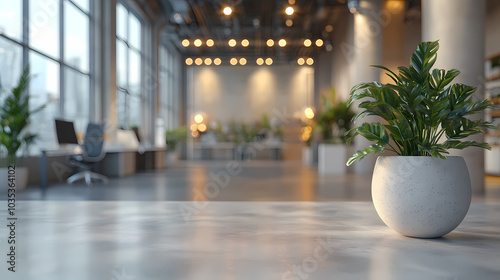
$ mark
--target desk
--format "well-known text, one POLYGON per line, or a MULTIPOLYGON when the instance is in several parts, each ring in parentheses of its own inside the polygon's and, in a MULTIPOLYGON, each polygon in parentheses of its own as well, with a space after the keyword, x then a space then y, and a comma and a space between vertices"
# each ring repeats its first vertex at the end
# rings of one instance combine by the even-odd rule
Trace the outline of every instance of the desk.
MULTIPOLYGON (((51 157, 66 157, 70 156, 74 154, 74 153, 75 146, 65 146, 58 149, 42 149, 41 154, 39 165, 39 185, 41 190, 43 191, 46 189, 47 183, 47 158, 50 154, 51 157)), ((58 170, 53 171, 58 173, 58 170)))
MULTIPOLYGON (((124 269, 127 279, 157 280, 162 279, 218 280, 223 279, 253 280, 258 279, 373 279, 377 280, 394 279, 425 280, 466 279, 498 280, 500 270, 498 255, 500 251, 500 203, 473 203, 463 223, 454 231, 440 239, 418 239, 401 236, 384 225, 377 215, 371 202, 221 202, 209 201, 205 204, 189 202, 139 201, 18 201, 17 216, 22 217, 22 225, 16 230, 20 245, 16 254, 23 257, 15 274, 1 268, 0 279, 32 279, 35 274, 37 280, 70 279, 74 280, 95 279, 110 279, 114 273, 120 276, 124 269), (293 267, 297 268, 309 278, 294 276, 293 267), (189 216, 189 223, 183 218, 189 216)), ((2 227, 0 236, 8 236, 6 227, 2 227)), ((0 201, 0 209, 7 209, 6 201, 0 201)))
MULTIPOLYGON (((98 168, 97 172, 109 177, 118 177, 127 176, 133 174, 137 171, 137 158, 138 150, 133 148, 107 147, 105 151, 105 155, 101 162, 95 164, 98 168)), ((39 164, 39 177, 40 175, 39 186, 42 191, 46 189, 48 179, 47 177, 48 171, 47 169, 48 157, 52 157, 71 156, 74 152, 74 146, 69 146, 67 147, 62 147, 59 149, 46 149, 41 151, 40 163, 39 164)), ((152 147, 144 150, 146 159, 149 163, 145 167, 156 169, 164 168, 165 164, 165 156, 166 148, 152 147)), ((59 163, 55 164, 54 161, 51 165, 54 172, 59 172, 58 179, 62 178, 61 176, 73 169, 65 163, 59 163)))

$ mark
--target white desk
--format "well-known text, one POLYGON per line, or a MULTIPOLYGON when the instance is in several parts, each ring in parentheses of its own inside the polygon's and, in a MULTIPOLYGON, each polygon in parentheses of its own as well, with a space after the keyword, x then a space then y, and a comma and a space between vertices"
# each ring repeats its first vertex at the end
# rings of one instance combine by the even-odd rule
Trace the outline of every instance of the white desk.
MULTIPOLYGON (((113 177, 118 177, 127 176, 133 174, 137 171, 137 160, 138 148, 124 148, 115 146, 113 147, 105 147, 105 155, 101 162, 98 163, 99 168, 99 172, 106 176, 113 177)), ((41 190, 45 189, 47 185, 47 157, 64 156, 71 156, 74 152, 74 146, 63 146, 59 149, 48 149, 42 150, 39 167, 39 172, 40 180, 39 185, 41 190)), ((151 160, 153 164, 148 166, 154 169, 165 168, 165 159, 166 147, 150 147, 143 150, 147 159, 151 160)))

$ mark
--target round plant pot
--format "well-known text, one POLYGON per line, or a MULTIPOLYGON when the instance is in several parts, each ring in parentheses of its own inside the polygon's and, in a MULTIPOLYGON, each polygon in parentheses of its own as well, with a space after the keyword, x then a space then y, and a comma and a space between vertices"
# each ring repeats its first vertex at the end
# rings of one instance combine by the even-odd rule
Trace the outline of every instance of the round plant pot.
POLYGON ((463 157, 449 156, 446 160, 427 156, 382 156, 377 159, 372 180, 372 197, 374 205, 378 214, 385 224, 394 230, 406 236, 422 238, 435 238, 440 237, 454 230, 462 221, 467 214, 471 201, 471 185, 468 170, 463 157))
MULTIPOLYGON (((20 192, 26 189, 26 188, 28 181, 28 168, 26 167, 17 167, 16 165, 15 172, 16 192, 20 192)), ((7 193, 9 180, 8 182, 8 168, 0 168, 0 193, 7 193)))

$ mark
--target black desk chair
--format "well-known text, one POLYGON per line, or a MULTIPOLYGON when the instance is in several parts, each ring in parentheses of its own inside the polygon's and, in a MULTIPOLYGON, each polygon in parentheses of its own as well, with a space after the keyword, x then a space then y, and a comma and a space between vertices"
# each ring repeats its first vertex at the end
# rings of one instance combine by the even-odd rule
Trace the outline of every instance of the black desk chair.
POLYGON ((82 147, 82 153, 71 156, 69 160, 70 164, 79 167, 81 171, 73 175, 66 180, 69 184, 81 179, 85 179, 86 185, 91 186, 92 184, 92 179, 100 180, 107 184, 109 181, 107 177, 103 175, 90 171, 94 164, 102 160, 105 155, 103 148, 104 144, 104 131, 103 124, 88 123, 87 129, 82 147))

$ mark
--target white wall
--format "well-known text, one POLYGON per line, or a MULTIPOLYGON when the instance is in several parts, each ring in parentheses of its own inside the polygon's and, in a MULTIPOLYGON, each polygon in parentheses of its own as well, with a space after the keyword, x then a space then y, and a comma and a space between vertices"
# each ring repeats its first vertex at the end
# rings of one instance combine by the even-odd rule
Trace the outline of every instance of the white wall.
POLYGON ((314 75, 313 68, 308 66, 286 65, 260 66, 245 65, 247 66, 194 66, 188 67, 188 71, 192 71, 187 84, 191 83, 189 96, 191 100, 189 111, 193 114, 201 112, 205 113, 210 121, 218 120, 226 124, 232 120, 237 122, 252 123, 261 120, 263 113, 272 118, 273 110, 285 112, 289 115, 300 114, 306 106, 313 105, 314 75))

